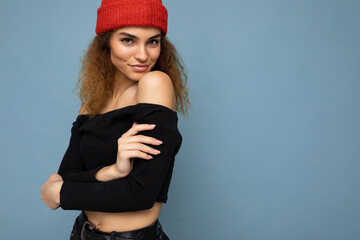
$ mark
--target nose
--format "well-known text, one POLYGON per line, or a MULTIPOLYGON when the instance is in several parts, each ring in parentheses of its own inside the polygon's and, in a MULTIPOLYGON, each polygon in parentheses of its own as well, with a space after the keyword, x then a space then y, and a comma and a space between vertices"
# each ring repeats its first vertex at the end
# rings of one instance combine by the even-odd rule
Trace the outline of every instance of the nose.
POLYGON ((137 48, 136 52, 134 57, 139 61, 144 62, 146 62, 148 58, 148 54, 145 46, 141 45, 140 44, 137 48))

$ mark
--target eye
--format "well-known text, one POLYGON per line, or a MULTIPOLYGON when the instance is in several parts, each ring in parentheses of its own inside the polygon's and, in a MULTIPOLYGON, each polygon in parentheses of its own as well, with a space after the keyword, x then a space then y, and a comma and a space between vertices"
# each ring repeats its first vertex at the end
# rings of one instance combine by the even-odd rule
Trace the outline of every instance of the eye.
POLYGON ((129 38, 125 38, 120 40, 126 44, 131 44, 133 40, 129 38))
POLYGON ((149 43, 151 45, 156 45, 160 42, 159 41, 154 39, 155 40, 150 40, 149 43))

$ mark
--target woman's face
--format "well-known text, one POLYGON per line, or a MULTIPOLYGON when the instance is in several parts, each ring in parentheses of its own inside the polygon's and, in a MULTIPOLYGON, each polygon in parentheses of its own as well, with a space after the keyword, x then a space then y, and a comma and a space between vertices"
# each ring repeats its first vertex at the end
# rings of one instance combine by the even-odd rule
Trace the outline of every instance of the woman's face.
POLYGON ((111 61, 118 71, 116 75, 118 75, 122 78, 138 81, 143 75, 151 70, 155 64, 160 54, 161 47, 160 44, 161 33, 160 29, 153 27, 125 26, 114 31, 110 38, 110 55, 111 61))

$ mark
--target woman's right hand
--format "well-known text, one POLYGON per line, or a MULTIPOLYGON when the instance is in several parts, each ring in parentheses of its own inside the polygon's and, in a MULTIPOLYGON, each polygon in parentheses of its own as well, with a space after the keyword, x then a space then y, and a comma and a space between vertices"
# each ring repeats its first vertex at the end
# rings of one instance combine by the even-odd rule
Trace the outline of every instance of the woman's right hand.
POLYGON ((152 156, 148 154, 153 154, 157 155, 161 152, 144 144, 145 143, 154 145, 158 145, 162 144, 162 141, 152 137, 141 135, 136 135, 139 131, 150 130, 154 129, 155 125, 151 124, 138 124, 134 122, 131 128, 121 136, 118 140, 118 150, 116 164, 118 170, 120 174, 124 175, 128 175, 131 171, 133 166, 133 158, 142 158, 148 160, 152 159, 152 156))

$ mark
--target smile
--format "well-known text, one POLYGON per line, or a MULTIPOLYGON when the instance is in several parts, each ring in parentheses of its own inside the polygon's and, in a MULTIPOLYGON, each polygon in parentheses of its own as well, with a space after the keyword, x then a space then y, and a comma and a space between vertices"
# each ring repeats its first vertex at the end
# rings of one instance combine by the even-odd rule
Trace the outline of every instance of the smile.
POLYGON ((130 65, 133 70, 139 72, 143 72, 147 70, 149 66, 150 65, 130 65))

